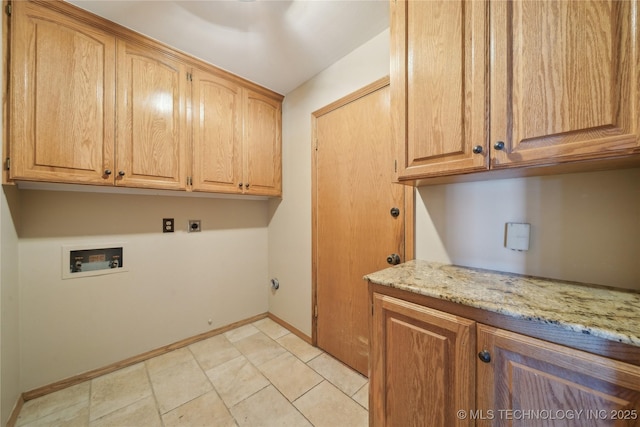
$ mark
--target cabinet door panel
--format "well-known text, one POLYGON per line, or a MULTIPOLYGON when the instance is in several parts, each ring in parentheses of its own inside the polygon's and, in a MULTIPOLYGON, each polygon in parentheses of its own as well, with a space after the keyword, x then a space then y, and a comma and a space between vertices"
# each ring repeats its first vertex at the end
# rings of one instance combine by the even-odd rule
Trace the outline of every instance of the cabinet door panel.
POLYGON ((469 320, 394 298, 373 293, 373 318, 371 354, 370 397, 370 418, 372 426, 418 426, 427 425, 435 427, 464 426, 474 425, 471 420, 457 417, 457 410, 471 411, 475 406, 473 384, 475 383, 474 322, 469 320))
POLYGON ((479 426, 509 426, 513 425, 582 427, 589 426, 640 426, 640 367, 615 361, 517 334, 478 324, 478 348, 490 351, 491 363, 479 363, 477 399, 479 412, 485 419, 479 421, 479 426), (555 419, 545 419, 545 414, 553 414, 555 419))
POLYGON ((245 176, 244 180, 246 193, 277 196, 281 194, 281 104, 271 99, 251 91, 246 90, 244 124, 245 176))
POLYGON ((186 151, 186 101, 186 70, 182 64, 169 58, 138 46, 118 41, 118 104, 117 169, 125 173, 124 177, 117 177, 116 184, 126 186, 175 189, 186 189, 185 155, 186 151))
POLYGON ((12 18, 11 102, 10 139, 12 164, 10 178, 62 182, 74 182, 111 185, 114 181, 102 173, 112 167, 114 130, 115 38, 53 11, 24 2, 16 2, 12 18))
POLYGON ((194 69, 192 94, 193 122, 193 191, 214 191, 234 193, 242 193, 242 188, 238 187, 242 180, 242 91, 240 87, 228 81, 206 72, 194 69))
POLYGON ((421 176, 434 176, 474 170, 484 170, 488 168, 486 119, 486 74, 485 65, 486 3, 482 1, 400 1, 391 3, 391 58, 392 115, 396 126, 396 139, 399 147, 400 167, 398 173, 400 179, 421 176), (474 146, 480 146, 484 153, 476 154, 472 152, 474 146))
POLYGON ((640 148, 638 137, 639 113, 637 103, 639 96, 637 78, 639 71, 639 56, 635 47, 640 39, 635 22, 638 18, 637 3, 631 1, 617 2, 591 0, 572 2, 563 1, 551 2, 516 1, 491 3, 491 51, 496 53, 491 57, 492 94, 491 127, 492 141, 505 141, 505 150, 492 152, 492 167, 550 163, 620 155, 640 148))

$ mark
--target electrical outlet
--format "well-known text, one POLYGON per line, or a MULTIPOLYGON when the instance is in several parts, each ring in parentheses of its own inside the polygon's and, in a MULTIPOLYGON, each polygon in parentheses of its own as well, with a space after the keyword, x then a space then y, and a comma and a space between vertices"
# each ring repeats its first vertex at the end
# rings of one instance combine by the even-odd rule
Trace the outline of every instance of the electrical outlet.
POLYGON ((188 231, 189 232, 200 232, 201 230, 201 225, 200 220, 189 220, 188 231))
POLYGON ((163 233, 174 232, 174 218, 163 218, 163 233))

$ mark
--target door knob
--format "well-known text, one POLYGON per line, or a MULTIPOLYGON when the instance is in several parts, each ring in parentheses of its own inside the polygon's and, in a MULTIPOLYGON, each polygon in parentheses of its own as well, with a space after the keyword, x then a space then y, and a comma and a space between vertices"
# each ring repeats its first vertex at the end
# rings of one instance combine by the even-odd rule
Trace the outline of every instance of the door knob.
POLYGON ((387 263, 392 265, 396 265, 400 263, 401 261, 400 256, 397 254, 393 253, 387 257, 387 263))

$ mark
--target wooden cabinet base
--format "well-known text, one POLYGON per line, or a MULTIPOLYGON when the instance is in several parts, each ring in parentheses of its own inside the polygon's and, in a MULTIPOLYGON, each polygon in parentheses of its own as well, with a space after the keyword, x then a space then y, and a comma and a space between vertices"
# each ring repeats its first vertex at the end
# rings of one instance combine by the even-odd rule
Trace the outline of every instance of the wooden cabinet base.
POLYGON ((488 427, 523 425, 530 427, 560 425, 568 427, 640 426, 640 348, 586 336, 578 332, 568 331, 563 337, 557 334, 553 326, 524 320, 510 321, 508 316, 498 315, 384 286, 369 284, 369 293, 372 310, 370 325, 370 426, 427 426, 432 427, 471 426, 488 427), (578 350, 567 345, 575 343, 601 354, 578 350), (550 342, 545 339, 557 340, 558 344, 550 342), (535 334, 535 338, 522 333, 535 334))

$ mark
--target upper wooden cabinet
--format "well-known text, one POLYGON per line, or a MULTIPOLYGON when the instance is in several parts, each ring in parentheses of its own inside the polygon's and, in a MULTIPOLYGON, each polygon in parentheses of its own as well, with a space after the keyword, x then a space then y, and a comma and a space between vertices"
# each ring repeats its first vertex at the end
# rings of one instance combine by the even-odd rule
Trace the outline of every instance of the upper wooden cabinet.
POLYGON ((96 184, 144 188, 281 196, 281 110, 282 96, 61 1, 20 1, 13 4, 10 29, 9 137, 7 142, 10 161, 9 179, 67 183, 96 184))
POLYGON ((242 181, 242 89, 239 85, 202 70, 195 69, 193 73, 192 101, 193 115, 193 191, 209 191, 231 193, 242 193, 242 189, 239 185, 242 181))
POLYGON ((193 149, 194 153, 193 184, 193 191, 212 191, 229 193, 277 196, 281 195, 281 102, 277 100, 247 89, 227 80, 201 70, 193 70, 193 149))
POLYGON ((488 136, 486 122, 486 80, 485 61, 486 53, 487 3, 483 1, 411 1, 399 0, 391 2, 391 105, 399 156, 398 172, 399 178, 428 175, 435 176, 457 172, 484 170, 488 169, 488 159, 483 153, 487 151, 488 136), (481 154, 474 154, 473 147, 480 147, 481 154))
POLYGON ((554 163, 619 156, 640 150, 640 53, 637 47, 640 42, 639 14, 637 1, 536 1, 492 2, 490 7, 491 89, 491 146, 503 141, 505 148, 491 151, 491 164, 493 168, 554 163))
POLYGON ((186 109, 187 97, 187 73, 185 64, 159 52, 128 42, 117 40, 117 97, 116 108, 117 114, 116 155, 116 185, 173 189, 186 189, 187 183, 187 113, 186 109))
MULTIPOLYGON (((400 182, 493 169, 512 169, 512 176, 528 167, 573 163, 572 172, 594 164, 577 161, 619 158, 640 159, 640 52, 636 47, 640 42, 638 1, 607 1, 587 0, 578 2, 558 1, 414 1, 398 0, 391 2, 391 48, 392 112, 396 126, 399 162, 398 177, 400 182)), ((527 174, 535 174, 543 169, 527 169, 527 174)))
POLYGON ((15 179, 112 185, 114 181, 103 172, 113 169, 115 110, 115 37, 53 10, 39 7, 28 1, 13 2, 10 48, 11 52, 10 71, 10 178, 15 179))
POLYGON ((281 190, 281 103, 251 90, 246 90, 244 97, 244 121, 243 144, 245 165, 243 183, 245 192, 250 194, 279 195, 281 190))

